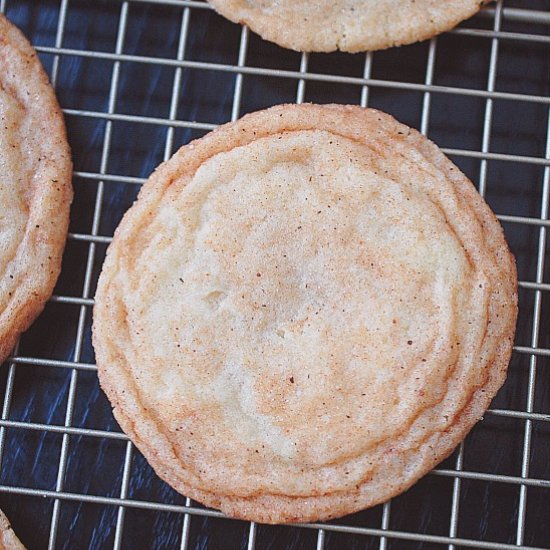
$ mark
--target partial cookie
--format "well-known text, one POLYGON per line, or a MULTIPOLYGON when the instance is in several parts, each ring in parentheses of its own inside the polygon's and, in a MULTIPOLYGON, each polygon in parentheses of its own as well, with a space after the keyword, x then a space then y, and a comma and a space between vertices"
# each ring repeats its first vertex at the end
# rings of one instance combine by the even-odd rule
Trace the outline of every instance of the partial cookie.
POLYGON ((14 532, 7 518, 0 509, 0 550, 25 550, 25 548, 20 541, 14 532))
POLYGON ((207 0, 222 15, 234 22, 246 25, 263 38, 284 47, 299 51, 312 52, 329 52, 337 50, 352 52, 383 49, 424 40, 452 28, 462 21, 474 15, 487 0, 297 0, 207 0))
POLYGON ((72 199, 71 174, 72 168, 63 117, 52 89, 35 51, 22 34, 0 13, 0 203, 2 207, 0 213, 0 363, 9 355, 19 335, 26 330, 43 308, 52 291, 60 271, 62 255, 67 234, 70 204, 72 199))
POLYGON ((100 382, 112 404, 118 422, 162 478, 180 492, 232 516, 268 523, 329 519, 381 503, 406 489, 449 454, 481 417, 504 380, 512 348, 517 308, 515 264, 496 218, 468 180, 431 141, 382 112, 350 106, 285 105, 248 115, 187 145, 154 172, 115 233, 99 281, 94 312, 94 341, 100 382))

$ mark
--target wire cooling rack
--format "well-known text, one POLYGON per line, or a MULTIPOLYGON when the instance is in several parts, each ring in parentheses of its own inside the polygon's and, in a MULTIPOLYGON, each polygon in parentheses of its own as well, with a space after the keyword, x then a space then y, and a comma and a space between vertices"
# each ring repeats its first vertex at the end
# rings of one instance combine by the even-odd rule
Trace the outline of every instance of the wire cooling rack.
POLYGON ((421 44, 370 54, 296 54, 263 41, 245 28, 227 22, 203 2, 179 0, 46 0, 0 0, 0 10, 22 28, 39 52, 64 109, 75 162, 75 192, 70 233, 59 283, 43 314, 24 336, 0 374, 0 504, 28 548, 318 548, 485 548, 550 547, 550 274, 547 237, 550 182, 550 14, 547 0, 498 2, 451 32, 421 44), (278 527, 230 520, 177 494, 161 482, 117 426, 97 382, 90 333, 94 290, 106 248, 124 211, 129 207, 145 177, 177 147, 242 114, 277 103, 296 101, 355 103, 382 108, 435 140, 476 184, 501 221, 517 261, 520 280, 520 311, 515 348, 507 381, 484 418, 452 456, 408 492, 385 505, 324 524, 278 527))

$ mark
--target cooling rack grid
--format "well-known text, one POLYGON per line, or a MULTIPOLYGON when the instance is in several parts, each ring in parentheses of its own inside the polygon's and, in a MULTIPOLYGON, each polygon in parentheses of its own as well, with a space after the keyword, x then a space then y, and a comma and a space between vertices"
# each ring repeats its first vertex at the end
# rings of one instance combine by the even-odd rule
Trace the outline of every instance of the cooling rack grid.
POLYGON ((297 54, 265 42, 246 29, 223 20, 205 2, 180 0, 0 0, 0 10, 21 27, 40 53, 65 113, 75 164, 75 198, 62 274, 51 301, 0 372, 0 504, 28 548, 244 548, 389 549, 550 547, 550 267, 547 235, 550 182, 550 12, 547 0, 498 2, 451 32, 424 43, 372 54, 297 54), (439 144, 475 183, 500 219, 518 263, 520 284, 518 332, 508 380, 485 416, 454 454, 408 492, 384 505, 328 523, 287 527, 259 525, 231 520, 177 494, 159 480, 114 422, 108 403, 98 387, 90 338, 91 316, 95 286, 107 246, 124 211, 131 205, 144 178, 177 147, 244 113, 278 103, 303 101, 353 103, 377 107, 416 127, 439 144))

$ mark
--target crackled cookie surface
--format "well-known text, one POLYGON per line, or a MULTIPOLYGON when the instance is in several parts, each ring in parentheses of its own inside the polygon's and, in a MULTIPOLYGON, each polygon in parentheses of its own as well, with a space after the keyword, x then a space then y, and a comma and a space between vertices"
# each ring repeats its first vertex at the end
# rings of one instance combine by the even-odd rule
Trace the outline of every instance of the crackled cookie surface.
POLYGON ((503 381, 511 351, 516 317, 516 268, 497 220, 467 178, 426 138, 379 111, 348 106, 286 105, 251 114, 182 148, 152 175, 117 230, 100 278, 94 314, 94 338, 100 381, 113 405, 116 418, 162 478, 186 495, 236 516, 263 522, 289 522, 332 518, 379 503, 402 491, 449 454, 481 416, 503 381))
POLYGON ((52 89, 35 51, 20 32, 0 13, 0 282, 0 361, 5 359, 13 347, 20 333, 26 329, 43 308, 52 291, 60 270, 62 254, 67 234, 70 203, 72 198, 70 150, 67 143, 63 118, 52 89))
POLYGON ((475 14, 487 0, 299 0, 207 0, 221 14, 232 21, 246 25, 265 39, 294 50, 312 52, 328 52, 336 50, 352 52, 383 49, 415 42, 426 39, 448 30, 475 14))

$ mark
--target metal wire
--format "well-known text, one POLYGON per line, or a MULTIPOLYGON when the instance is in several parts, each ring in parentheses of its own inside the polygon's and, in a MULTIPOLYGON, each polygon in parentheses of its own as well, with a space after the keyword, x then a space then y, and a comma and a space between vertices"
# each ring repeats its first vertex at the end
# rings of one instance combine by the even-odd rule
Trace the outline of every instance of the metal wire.
MULTIPOLYGON (((527 497, 527 486, 523 484, 520 488, 520 494, 516 543, 521 546, 524 540, 525 532, 525 520, 527 497)), ((538 347, 540 322, 542 305, 542 294, 541 289, 536 289, 533 310, 533 318, 531 344, 533 348, 538 347)), ((542 283, 544 271, 547 230, 545 226, 541 226, 539 230, 538 243, 537 264, 536 283, 542 283)), ((531 413, 534 407, 535 387, 538 355, 532 354, 530 358, 528 390, 526 406, 526 412, 531 413)), ((529 472, 529 463, 531 447, 532 419, 526 418, 523 447, 523 455, 521 476, 527 479, 529 472)), ((546 166, 544 170, 540 218, 544 220, 548 219, 550 196, 550 167, 546 166)), ((550 159, 550 109, 548 115, 547 137, 546 142, 546 157, 550 159)))
POLYGON ((202 70, 209 70, 237 74, 294 79, 301 79, 322 82, 358 85, 370 84, 379 88, 427 92, 506 100, 512 101, 550 104, 550 97, 537 95, 482 90, 449 86, 420 84, 408 82, 373 79, 366 80, 362 78, 348 76, 255 67, 196 61, 183 60, 179 61, 175 59, 127 54, 119 54, 107 52, 44 46, 36 46, 36 51, 54 55, 75 56, 112 61, 130 62, 202 70))
MULTIPOLYGON (((65 116, 104 120, 105 128, 99 172, 76 172, 75 176, 84 184, 97 181, 93 218, 90 233, 71 233, 68 239, 84 243, 88 247, 85 273, 81 296, 54 295, 50 301, 78 306, 79 313, 75 336, 75 351, 71 361, 21 356, 17 347, 9 360, 7 379, 0 417, 0 467, 5 450, 6 430, 28 430, 63 435, 55 491, 0 485, 0 491, 12 494, 51 498, 53 503, 48 548, 56 548, 60 511, 64 501, 86 502, 118 507, 113 549, 119 550, 123 545, 126 508, 181 513, 182 517, 180 549, 188 548, 192 517, 225 517, 220 512, 196 507, 189 498, 183 506, 127 498, 132 471, 133 446, 124 433, 76 427, 72 425, 79 371, 96 371, 96 365, 80 361, 86 314, 94 302, 91 296, 92 271, 97 245, 110 243, 112 236, 98 234, 105 189, 111 183, 143 184, 143 178, 109 172, 112 126, 115 121, 165 127, 164 160, 173 153, 175 129, 180 128, 208 131, 217 128, 216 124, 178 118, 178 105, 184 69, 216 71, 235 75, 235 83, 231 111, 231 121, 240 117, 244 75, 290 79, 296 83, 296 103, 304 102, 308 82, 360 85, 359 104, 367 107, 371 89, 404 90, 423 92, 420 131, 429 136, 431 103, 435 94, 482 98, 486 101, 480 150, 444 149, 447 154, 480 160, 479 189, 483 196, 487 186, 487 166, 489 161, 499 161, 543 167, 541 209, 539 218, 498 213, 498 218, 505 222, 538 227, 538 248, 535 281, 520 281, 520 287, 534 293, 530 346, 514 346, 515 353, 529 355, 529 382, 524 410, 491 408, 486 415, 520 419, 524 424, 521 476, 514 476, 468 471, 464 469, 464 444, 459 446, 453 469, 438 468, 429 475, 452 478, 453 486, 448 537, 391 530, 391 501, 383 506, 380 528, 357 527, 339 523, 321 524, 304 524, 299 527, 317 530, 317 550, 324 549, 328 533, 344 533, 378 537, 380 550, 385 550, 392 539, 445 545, 452 550, 457 546, 494 549, 524 548, 526 511, 530 486, 550 490, 550 480, 530 477, 529 467, 533 421, 550 422, 550 414, 534 413, 535 383, 541 357, 550 357, 550 349, 538 347, 543 293, 550 291, 550 284, 543 282, 546 248, 550 194, 550 96, 504 92, 495 90, 500 45, 504 41, 549 44, 550 37, 536 32, 524 33, 502 31, 502 22, 508 20, 536 24, 550 24, 550 13, 504 7, 501 0, 495 7, 483 11, 482 16, 492 18, 492 29, 459 28, 451 32, 458 36, 472 36, 489 40, 491 45, 486 88, 478 89, 434 85, 438 40, 434 38, 429 42, 424 83, 416 83, 371 78, 374 54, 365 54, 362 77, 356 77, 310 72, 308 55, 302 53, 298 70, 268 69, 247 64, 249 33, 248 28, 242 27, 236 65, 186 60, 186 46, 192 10, 210 10, 210 6, 203 2, 188 0, 121 0, 115 52, 84 50, 63 47, 63 41, 70 0, 61 0, 54 47, 37 46, 39 52, 53 55, 51 78, 54 86, 58 77, 61 57, 71 56, 113 61, 107 112, 65 108, 65 116), (457 538, 460 516, 461 483, 466 479, 509 484, 519 487, 519 500, 516 545, 457 538), (64 491, 64 481, 72 436, 125 441, 121 488, 118 498, 64 491), (63 425, 9 420, 16 371, 25 366, 70 369, 71 375, 63 425), (494 101, 498 100, 513 102, 530 102, 549 106, 545 157, 490 152, 494 101), (124 54, 129 8, 136 3, 183 7, 177 53, 175 59, 124 54), (117 112, 117 95, 121 66, 127 62, 148 64, 175 68, 168 118, 144 116, 117 112)), ((256 549, 257 525, 250 522, 247 543, 248 550, 256 549)), ((0 0, 0 13, 6 10, 6 0, 0 0)))

